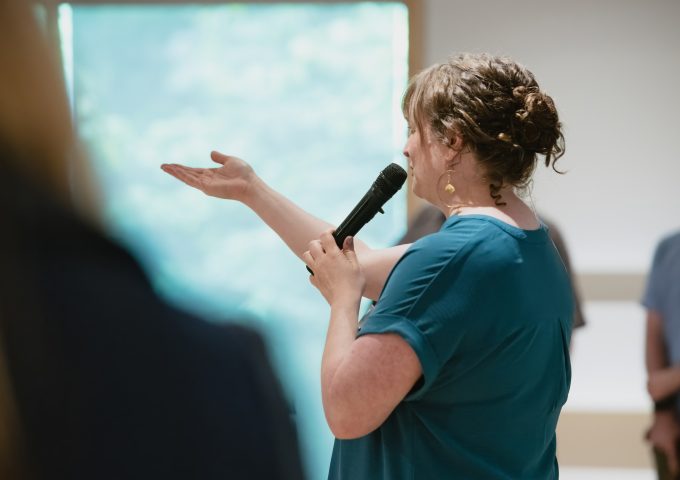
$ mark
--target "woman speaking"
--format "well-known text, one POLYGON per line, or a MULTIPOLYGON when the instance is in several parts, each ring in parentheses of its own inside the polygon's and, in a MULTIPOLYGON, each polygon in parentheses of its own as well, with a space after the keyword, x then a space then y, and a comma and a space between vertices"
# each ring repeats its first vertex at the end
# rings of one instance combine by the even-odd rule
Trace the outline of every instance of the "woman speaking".
POLYGON ((340 250, 335 243, 332 226, 310 215, 264 183, 243 160, 213 152, 212 159, 222 165, 214 170, 164 164, 164 171, 212 196, 241 201, 259 215, 314 272, 309 279, 330 304, 331 314, 321 368, 323 405, 328 424, 336 437, 329 479, 557 479, 555 428, 570 385, 569 343, 573 305, 570 281, 546 229, 520 195, 530 181, 539 157, 551 168, 564 151, 561 125, 552 99, 541 91, 532 73, 512 60, 483 54, 461 54, 425 70, 410 80, 401 105, 409 127, 409 136, 403 152, 409 163, 413 193, 440 209, 447 218, 440 231, 411 244, 376 251, 348 237, 340 250), (373 313, 359 325, 358 316, 361 295, 378 301, 373 313))

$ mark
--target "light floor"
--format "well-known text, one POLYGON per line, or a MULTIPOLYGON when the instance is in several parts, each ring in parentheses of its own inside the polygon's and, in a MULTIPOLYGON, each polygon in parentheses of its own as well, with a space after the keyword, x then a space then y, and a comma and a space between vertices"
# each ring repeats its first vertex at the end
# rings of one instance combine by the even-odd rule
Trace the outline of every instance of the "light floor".
POLYGON ((653 470, 643 469, 617 469, 564 467, 560 467, 560 480, 656 480, 656 475, 653 470))
MULTIPOLYGON (((645 389, 644 352, 644 311, 636 302, 587 302, 585 311, 587 319, 586 327, 575 331, 572 346, 572 385, 565 413, 570 414, 587 413, 591 415, 600 412, 605 417, 618 413, 649 413, 650 405, 645 389)), ((616 438, 621 432, 611 425, 603 425, 603 429, 612 435, 603 440, 592 429, 584 428, 581 432, 569 431, 574 438, 564 439, 562 447, 577 450, 574 445, 582 445, 584 451, 601 449, 603 444, 621 453, 620 465, 616 465, 615 456, 609 455, 610 467, 581 467, 590 463, 576 462, 585 458, 581 451, 564 452, 560 461, 560 480, 657 480, 656 473, 652 468, 647 445, 641 441, 642 431, 624 433, 632 438, 616 438), (647 460, 633 468, 623 468, 631 457, 640 457, 647 460), (589 440, 595 437, 599 444, 595 445, 589 440), (633 446, 639 450, 632 451, 633 446)))

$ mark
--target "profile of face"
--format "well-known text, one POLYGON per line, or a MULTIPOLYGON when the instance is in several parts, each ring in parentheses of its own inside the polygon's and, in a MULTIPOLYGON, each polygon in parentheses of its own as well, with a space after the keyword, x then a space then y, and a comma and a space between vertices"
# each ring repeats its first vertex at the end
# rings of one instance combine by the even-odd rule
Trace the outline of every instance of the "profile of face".
POLYGON ((409 126, 409 135, 403 150, 403 154, 408 160, 413 193, 420 198, 436 205, 438 203, 437 184, 442 175, 447 169, 448 162, 453 158, 453 149, 438 141, 429 126, 424 126, 423 132, 413 126, 409 126))

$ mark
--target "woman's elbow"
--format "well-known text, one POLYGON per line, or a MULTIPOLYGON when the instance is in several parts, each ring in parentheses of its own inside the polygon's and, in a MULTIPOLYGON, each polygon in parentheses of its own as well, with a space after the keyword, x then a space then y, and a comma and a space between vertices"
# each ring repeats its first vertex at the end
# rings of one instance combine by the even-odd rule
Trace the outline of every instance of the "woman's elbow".
POLYGON ((363 436, 359 430, 354 426, 341 422, 328 420, 328 424, 331 431, 334 437, 338 439, 345 440, 349 440, 359 438, 363 436))
POLYGON ((353 405, 345 401, 342 401, 342 397, 329 395, 324 398, 323 406, 327 423, 334 436, 339 439, 354 439, 362 437, 370 433, 379 427, 381 422, 377 419, 370 416, 368 411, 364 405, 357 404, 353 405))
POLYGON ((377 428, 377 426, 373 426, 349 415, 329 415, 327 412, 326 416, 327 422, 330 429, 335 438, 345 440, 357 439, 370 433, 377 428))

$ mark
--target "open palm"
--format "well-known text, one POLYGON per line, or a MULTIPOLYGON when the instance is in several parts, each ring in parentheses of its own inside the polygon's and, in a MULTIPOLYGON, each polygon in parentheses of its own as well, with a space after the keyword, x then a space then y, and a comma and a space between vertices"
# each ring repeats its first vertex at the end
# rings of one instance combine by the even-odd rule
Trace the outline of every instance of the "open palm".
POLYGON ((251 166, 240 158, 226 155, 213 151, 210 156, 213 161, 221 165, 221 167, 211 168, 195 168, 177 164, 165 164, 161 165, 162 170, 188 185, 201 191, 207 195, 225 199, 241 200, 246 194, 248 187, 254 176, 254 172, 251 166))

